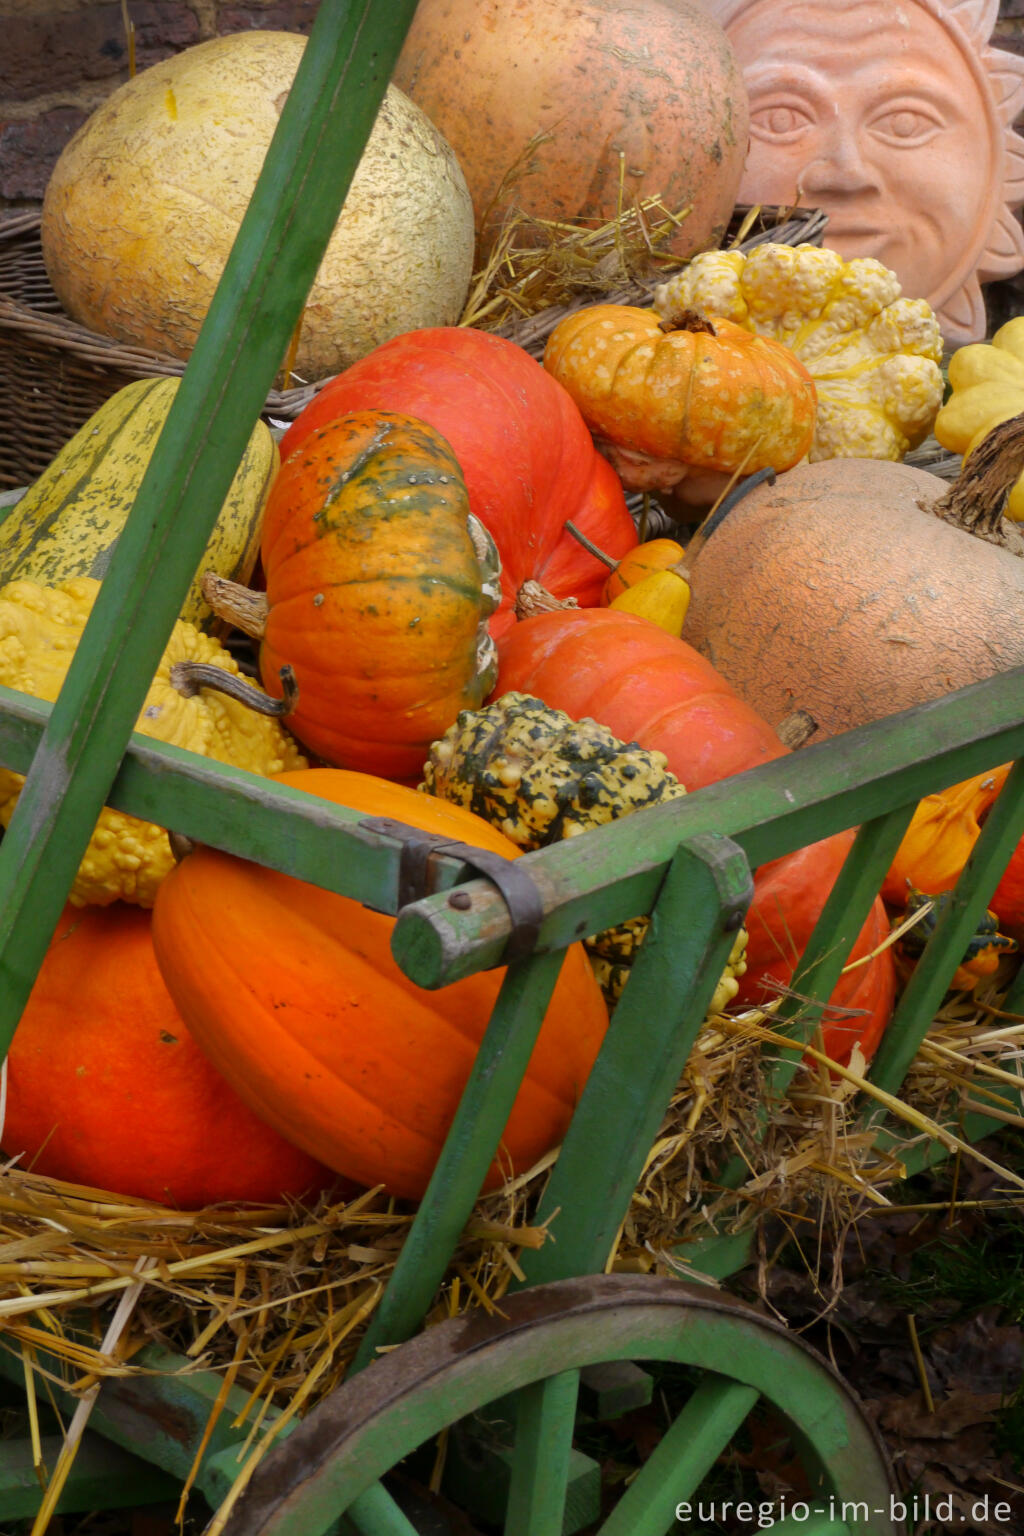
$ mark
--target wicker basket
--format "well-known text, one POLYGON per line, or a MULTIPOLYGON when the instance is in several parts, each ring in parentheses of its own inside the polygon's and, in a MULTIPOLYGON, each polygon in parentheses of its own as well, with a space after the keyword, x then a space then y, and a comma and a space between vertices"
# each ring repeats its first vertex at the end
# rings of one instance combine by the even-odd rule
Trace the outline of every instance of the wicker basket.
MULTIPOLYGON (((78 428, 116 391, 136 379, 183 374, 185 362, 99 336, 66 317, 47 278, 40 241, 40 215, 32 210, 0 222, 0 371, 0 489, 26 486, 37 478, 78 428)), ((291 421, 316 390, 312 385, 268 395, 266 413, 291 421)))
MULTIPOLYGON (((31 211, 0 221, 0 367, 5 385, 0 393, 0 489, 29 486, 79 427, 116 391, 137 378, 183 374, 185 362, 105 338, 68 319, 49 283, 42 256, 39 213, 31 211)), ((820 242, 826 220, 818 210, 764 209, 751 226, 744 209, 737 209, 729 232, 733 235, 747 222, 743 250, 769 239, 791 244, 820 242)), ((548 333, 571 306, 551 307, 501 332, 539 358, 548 333)), ((264 413, 270 420, 291 421, 321 386, 314 384, 269 394, 264 413)), ((650 302, 654 281, 603 295, 607 302, 650 302)), ((592 293, 578 300, 580 304, 595 301, 592 293)))

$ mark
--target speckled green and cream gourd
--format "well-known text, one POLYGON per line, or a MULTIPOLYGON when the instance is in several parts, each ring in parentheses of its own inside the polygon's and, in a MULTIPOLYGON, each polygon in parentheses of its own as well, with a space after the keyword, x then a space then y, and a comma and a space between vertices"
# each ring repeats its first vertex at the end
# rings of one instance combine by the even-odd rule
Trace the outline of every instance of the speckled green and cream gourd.
MULTIPOLYGON (((432 745, 420 788, 426 792, 473 810, 523 850, 537 849, 580 834, 638 810, 684 796, 685 788, 667 769, 664 755, 621 740, 592 719, 577 720, 529 695, 510 691, 479 710, 462 712, 444 736, 432 745)), ((629 975, 630 966, 646 934, 649 919, 640 916, 585 940, 594 970, 611 1007, 618 1001, 629 975)), ((744 973, 746 934, 742 929, 711 1005, 712 1013, 724 1009, 738 991, 737 977, 744 973)))
MULTIPOLYGON (((0 521, 0 585, 22 578, 53 588, 79 576, 103 580, 180 384, 177 377, 136 380, 113 394, 63 447, 44 472, 0 521)), ((224 578, 245 583, 256 565, 265 502, 279 465, 278 448, 266 423, 257 420, 180 612, 180 617, 203 628, 211 627, 213 614, 201 591, 201 573, 211 569, 224 578)))

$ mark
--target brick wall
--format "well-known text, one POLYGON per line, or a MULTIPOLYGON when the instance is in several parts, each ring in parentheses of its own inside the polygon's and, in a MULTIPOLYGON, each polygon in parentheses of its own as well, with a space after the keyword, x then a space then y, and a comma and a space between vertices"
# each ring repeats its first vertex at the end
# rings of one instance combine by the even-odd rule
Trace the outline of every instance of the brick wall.
MULTIPOLYGON (((3 40, 0 61, 0 210, 35 206, 41 201, 49 173, 63 146, 91 110, 130 74, 124 15, 125 7, 134 28, 136 67, 141 69, 185 47, 221 34, 249 28, 273 28, 309 33, 319 0, 126 0, 126 7, 118 0, 0 0, 0 24, 3 40)), ((1024 0, 1002 0, 992 41, 1024 54, 1024 0)))
MULTIPOLYGON (((129 75, 129 48, 121 0, 5 0, 0 12, 0 210, 36 206, 41 201, 49 173, 62 148, 92 109, 129 75)), ((136 69, 142 69, 186 47, 222 34, 252 28, 277 29, 309 33, 318 0, 130 0, 126 7, 133 27, 136 69)))

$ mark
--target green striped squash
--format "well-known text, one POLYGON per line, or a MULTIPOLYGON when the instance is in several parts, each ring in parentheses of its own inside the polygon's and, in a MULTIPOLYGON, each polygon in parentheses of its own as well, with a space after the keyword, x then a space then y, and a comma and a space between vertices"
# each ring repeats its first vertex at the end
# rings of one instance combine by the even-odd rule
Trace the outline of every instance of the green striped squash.
MULTIPOLYGON (((44 472, 0 521, 0 584, 26 578, 49 587, 83 575, 102 580, 178 388, 180 380, 170 377, 135 381, 113 394, 65 445, 44 472)), ((247 581, 256 563, 265 501, 279 464, 277 445, 264 421, 257 422, 181 611, 181 617, 207 630, 218 625, 200 590, 202 573, 209 568, 232 580, 247 581)))

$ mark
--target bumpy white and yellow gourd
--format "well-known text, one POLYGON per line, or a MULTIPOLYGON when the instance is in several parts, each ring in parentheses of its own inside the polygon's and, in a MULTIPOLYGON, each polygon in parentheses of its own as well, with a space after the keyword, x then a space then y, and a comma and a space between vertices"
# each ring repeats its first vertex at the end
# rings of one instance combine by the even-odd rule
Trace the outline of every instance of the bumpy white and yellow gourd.
POLYGON ((930 432, 942 400, 942 340, 937 318, 926 300, 904 298, 896 275, 874 258, 843 259, 838 253, 809 244, 791 246, 768 241, 750 250, 709 250, 694 257, 685 268, 655 290, 654 307, 663 317, 690 308, 703 317, 721 317, 789 346, 814 379, 818 398, 816 430, 808 458, 814 461, 838 456, 900 460, 930 432))
MULTIPOLYGON (((182 692, 171 679, 171 668, 178 662, 206 662, 237 676, 240 670, 232 655, 215 639, 188 622, 176 622, 135 726, 136 731, 209 758, 267 776, 308 764, 278 720, 257 713, 243 703, 208 690, 182 692)), ((0 684, 51 703, 56 700, 101 584, 83 576, 51 589, 23 579, 0 587, 0 684)), ((109 808, 103 808, 70 893, 71 903, 105 905, 119 898, 147 908, 152 905, 160 882, 173 866, 175 858, 165 829, 109 808)), ((0 825, 8 825, 24 781, 22 775, 0 767, 0 825)))

